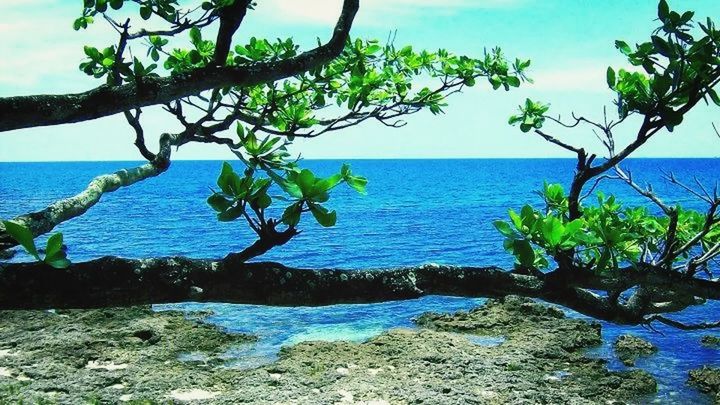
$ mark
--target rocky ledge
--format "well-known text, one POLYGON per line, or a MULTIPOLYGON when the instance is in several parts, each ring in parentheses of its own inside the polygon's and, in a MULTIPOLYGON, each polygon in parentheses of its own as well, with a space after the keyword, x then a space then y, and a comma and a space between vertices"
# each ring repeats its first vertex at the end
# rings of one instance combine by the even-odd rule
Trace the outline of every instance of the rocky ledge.
POLYGON ((620 335, 614 343, 614 349, 620 361, 626 366, 630 367, 635 366, 635 361, 640 357, 649 356, 656 353, 658 349, 651 343, 641 338, 630 335, 620 335))
POLYGON ((217 404, 255 403, 320 404, 337 403, 376 404, 441 403, 445 404, 562 403, 578 404, 636 402, 655 391, 655 381, 645 371, 610 372, 604 361, 584 356, 584 349, 600 343, 600 325, 566 318, 560 310, 525 299, 509 297, 503 300, 492 300, 476 310, 448 315, 430 313, 417 318, 418 329, 395 329, 362 343, 338 342, 307 342, 281 349, 277 362, 250 370, 239 370, 223 366, 223 352, 234 345, 251 344, 248 336, 230 335, 202 323, 199 314, 186 319, 180 314, 171 312, 153 313, 148 308, 78 311, 52 313, 33 311, 0 312, 0 402, 49 400, 61 403, 116 403, 124 401, 139 403, 194 402, 217 404), (177 358, 183 353, 203 353, 203 362, 184 362, 177 358))
POLYGON ((715 404, 720 404, 720 368, 704 366, 701 368, 689 371, 689 376, 688 383, 698 388, 702 392, 713 395, 715 404))
POLYGON ((720 348, 720 336, 712 335, 706 335, 701 337, 701 344, 707 347, 718 348, 720 348))

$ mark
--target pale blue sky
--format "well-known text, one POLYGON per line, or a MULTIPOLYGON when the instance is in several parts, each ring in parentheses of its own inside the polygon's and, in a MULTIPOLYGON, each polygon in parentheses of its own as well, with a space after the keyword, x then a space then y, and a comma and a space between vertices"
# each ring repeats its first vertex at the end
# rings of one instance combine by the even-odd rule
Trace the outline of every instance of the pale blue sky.
MULTIPOLYGON (((623 59, 613 47, 615 38, 633 43, 645 40, 654 26, 656 2, 644 0, 361 0, 361 9, 352 36, 386 38, 391 30, 397 30, 397 44, 434 50, 441 46, 456 53, 480 56, 485 48, 501 46, 509 56, 533 59, 530 75, 536 83, 511 92, 493 91, 484 83, 451 98, 445 115, 436 116, 426 113, 410 117, 406 128, 391 129, 372 123, 297 144, 295 150, 307 158, 424 158, 549 157, 568 156, 559 149, 507 125, 507 118, 527 96, 551 103, 553 113, 567 115, 572 111, 599 119, 603 105, 611 106, 612 95, 604 83, 606 66, 623 66, 623 59)), ((81 0, 1 0, 0 5, 0 56, 0 96, 81 91, 94 87, 99 82, 77 71, 84 44, 109 45, 115 38, 102 20, 86 32, 74 32, 70 26, 80 10, 81 0)), ((119 115, 85 123, 14 131, 0 134, 0 161, 109 160, 136 160, 141 158, 132 144, 133 132, 119 115)), ((328 38, 342 0, 258 0, 259 8, 250 14, 235 39, 241 43, 251 36, 293 37, 300 43, 312 44, 315 37, 328 38)), ((702 107, 688 116, 682 127, 673 134, 662 133, 650 142, 637 156, 710 157, 720 156, 720 140, 712 133, 711 122, 720 120, 717 108, 702 107)), ((216 159, 231 158, 223 148, 212 145, 188 145, 175 154, 175 159, 216 159)), ((671 7, 694 10, 701 17, 720 17, 720 2, 713 0, 670 1, 671 7)), ((153 134, 174 129, 174 121, 162 113, 149 108, 143 117, 147 132, 153 134)), ((597 145, 591 131, 564 133, 578 144, 597 145)), ((635 128, 630 122, 622 132, 629 137, 635 128)), ((150 135, 149 145, 155 145, 155 138, 150 135)))

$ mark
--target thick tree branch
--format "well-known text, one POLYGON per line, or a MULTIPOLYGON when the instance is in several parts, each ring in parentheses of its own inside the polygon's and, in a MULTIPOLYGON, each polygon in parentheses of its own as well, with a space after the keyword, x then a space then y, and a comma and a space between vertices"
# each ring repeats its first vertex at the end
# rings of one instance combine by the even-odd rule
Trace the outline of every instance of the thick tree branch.
POLYGON ((338 56, 342 52, 354 18, 359 6, 359 0, 345 0, 342 11, 331 38, 327 43, 314 49, 284 60, 233 67, 222 67, 210 66, 187 73, 160 78, 146 77, 140 85, 134 83, 111 87, 104 85, 92 90, 82 93, 64 95, 37 95, 0 98, 0 132, 18 129, 84 121, 102 117, 145 106, 163 104, 213 88, 232 86, 251 86, 291 77, 326 63, 338 56))
MULTIPOLYGON (((656 269, 623 269, 619 278, 594 275, 589 272, 574 271, 579 276, 561 277, 574 272, 551 272, 557 276, 520 274, 493 267, 483 268, 429 265, 409 268, 358 270, 321 269, 317 270, 290 268, 274 263, 245 263, 242 255, 232 254, 221 260, 190 259, 181 257, 146 259, 128 259, 109 257, 72 265, 64 270, 53 269, 41 263, 22 263, 6 264, 0 271, 0 308, 42 308, 93 307, 191 301, 208 301, 287 306, 377 302, 415 298, 427 295, 475 297, 499 297, 513 294, 538 298, 570 308, 595 318, 623 324, 644 324, 650 315, 677 310, 686 306, 647 306, 634 308, 629 305, 619 305, 611 298, 591 292, 591 288, 622 288, 640 283, 652 290, 670 291, 657 298, 668 299, 669 295, 702 297, 708 299, 720 299, 720 283, 706 280, 688 280, 679 283, 681 275, 656 269)), ((650 295, 649 302, 655 302, 650 295)))

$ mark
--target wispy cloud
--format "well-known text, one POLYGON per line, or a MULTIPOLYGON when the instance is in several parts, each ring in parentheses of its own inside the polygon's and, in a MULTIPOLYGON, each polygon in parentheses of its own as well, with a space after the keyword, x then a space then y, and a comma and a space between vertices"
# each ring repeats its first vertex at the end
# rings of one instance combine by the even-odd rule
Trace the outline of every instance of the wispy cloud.
MULTIPOLYGON (((532 90, 545 91, 576 92, 608 92, 608 86, 606 82, 606 75, 608 64, 608 60, 602 60, 590 61, 588 60, 576 61, 569 60, 564 64, 569 67, 549 68, 545 69, 539 68, 533 71, 529 74, 535 83, 530 87, 532 90)), ((619 69, 620 67, 628 71, 643 71, 641 68, 629 65, 613 66, 613 68, 619 69)))
MULTIPOLYGON (((433 13, 452 14, 465 9, 494 8, 514 7, 526 0, 362 0, 356 23, 360 25, 379 25, 386 21, 426 13, 433 13)), ((334 24, 341 10, 342 0, 308 0, 304 1, 292 0, 265 0, 258 3, 257 12, 267 19, 304 24, 334 24)))

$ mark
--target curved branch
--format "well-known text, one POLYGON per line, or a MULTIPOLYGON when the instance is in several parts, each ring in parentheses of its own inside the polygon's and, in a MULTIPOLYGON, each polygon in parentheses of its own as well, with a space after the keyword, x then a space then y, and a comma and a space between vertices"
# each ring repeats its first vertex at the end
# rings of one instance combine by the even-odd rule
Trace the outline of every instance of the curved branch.
POLYGON ((133 83, 119 86, 104 86, 82 93, 63 95, 37 95, 0 98, 0 132, 23 128, 52 125, 90 120, 149 105, 163 104, 213 88, 232 86, 251 86, 291 77, 326 63, 338 56, 342 52, 359 5, 359 0, 345 0, 342 11, 334 30, 332 38, 325 44, 314 49, 284 60, 234 67, 220 67, 210 66, 192 71, 188 73, 159 78, 145 77, 141 86, 133 83))
MULTIPOLYGON (((174 136, 169 134, 162 134, 160 152, 153 161, 138 167, 120 170, 114 173, 102 175, 94 178, 83 191, 74 196, 57 201, 42 210, 13 218, 12 221, 25 225, 31 230, 34 236, 38 236, 47 233, 63 222, 83 214, 100 201, 103 195, 156 176, 166 171, 169 167, 171 150, 174 136)), ((18 245, 17 241, 5 232, 4 228, 0 223, 0 250, 8 249, 18 245)))

